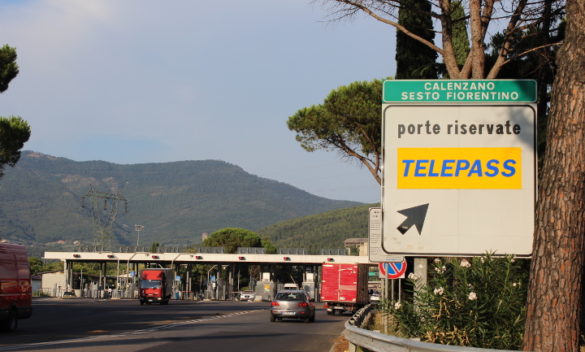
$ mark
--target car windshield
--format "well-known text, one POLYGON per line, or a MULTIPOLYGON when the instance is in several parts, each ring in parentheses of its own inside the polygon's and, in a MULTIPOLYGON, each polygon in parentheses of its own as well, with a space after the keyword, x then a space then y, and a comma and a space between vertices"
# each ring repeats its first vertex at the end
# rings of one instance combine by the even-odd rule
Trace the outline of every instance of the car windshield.
POLYGON ((275 300, 284 301, 304 301, 306 298, 305 294, 301 293, 293 292, 283 292, 281 293, 277 293, 275 300))
POLYGON ((162 285, 160 280, 142 280, 141 283, 141 288, 145 289, 148 288, 161 288, 162 285))

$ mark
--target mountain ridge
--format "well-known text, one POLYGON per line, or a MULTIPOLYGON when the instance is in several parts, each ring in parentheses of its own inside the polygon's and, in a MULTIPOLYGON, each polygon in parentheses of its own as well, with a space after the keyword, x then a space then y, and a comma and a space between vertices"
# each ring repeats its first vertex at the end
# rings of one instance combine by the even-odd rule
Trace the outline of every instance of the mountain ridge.
POLYGON ((239 166, 218 160, 189 160, 157 163, 117 164, 104 161, 76 161, 32 151, 25 151, 15 168, 7 168, 5 176, 0 179, 0 238, 45 248, 60 247, 65 249, 76 241, 83 244, 89 244, 96 241, 96 229, 90 208, 99 213, 95 200, 85 199, 85 208, 81 207, 83 197, 90 195, 89 191, 92 187, 96 192, 119 194, 128 200, 128 213, 119 203, 116 224, 113 228, 112 245, 134 245, 137 238, 134 229, 134 224, 144 224, 145 228, 140 234, 141 245, 149 246, 152 241, 172 245, 197 243, 202 232, 211 232, 224 227, 240 227, 256 230, 281 221, 332 210, 362 204, 357 202, 334 200, 319 197, 285 183, 250 174, 239 166))

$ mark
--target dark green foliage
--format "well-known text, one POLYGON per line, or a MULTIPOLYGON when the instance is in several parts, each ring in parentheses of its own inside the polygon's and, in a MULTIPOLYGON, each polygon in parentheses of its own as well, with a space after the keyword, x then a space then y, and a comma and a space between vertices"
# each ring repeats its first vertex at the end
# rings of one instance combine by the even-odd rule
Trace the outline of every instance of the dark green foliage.
POLYGON ((368 168, 379 182, 379 164, 381 152, 381 110, 382 80, 375 80, 370 82, 354 82, 346 86, 339 87, 331 92, 322 104, 301 109, 288 119, 287 125, 289 129, 296 132, 296 139, 304 149, 311 152, 320 149, 337 151, 346 157, 357 158, 362 164, 368 168))
MULTIPOLYGON (((63 271, 63 263, 59 261, 55 261, 45 262, 40 258, 36 257, 29 257, 29 263, 30 271, 32 276, 36 276, 46 272, 63 271)), ((77 266, 81 265, 80 263, 76 263, 77 266)))
POLYGON ((9 84, 11 80, 17 76, 19 72, 18 66, 16 62, 17 55, 15 49, 5 44, 0 50, 0 93, 1 93, 8 89, 9 84))
POLYGON ((29 266, 31 274, 32 276, 37 275, 43 271, 43 262, 40 258, 36 257, 29 257, 29 266))
POLYGON ((157 253, 160 246, 160 243, 157 242, 153 242, 151 245, 149 252, 156 253, 157 253))
POLYGON ((367 154, 380 150, 381 136, 380 128, 381 124, 380 117, 382 89, 382 81, 375 80, 371 82, 354 82, 346 86, 340 87, 332 91, 325 100, 323 104, 301 109, 294 115, 289 117, 288 124, 289 129, 297 132, 296 138, 307 151, 312 151, 320 149, 343 148, 347 146, 367 154))
MULTIPOLYGON (((556 72, 556 56, 559 46, 546 46, 563 40, 565 35, 565 24, 563 20, 563 12, 554 13, 551 8, 544 7, 543 17, 548 18, 536 27, 530 28, 517 34, 516 46, 510 52, 508 56, 510 61, 504 66, 498 75, 498 79, 536 79, 538 86, 538 116, 537 121, 538 153, 543 156, 546 145, 546 131, 552 86, 556 72), (518 55, 538 46, 543 49, 531 51, 525 55, 518 55)), ((490 66, 495 60, 505 38, 501 33, 493 36, 490 46, 491 51, 486 57, 486 61, 490 66)))
MULTIPOLYGON (((528 260, 515 260, 511 257, 497 258, 488 255, 469 259, 435 259, 429 271, 429 284, 414 295, 414 302, 409 301, 393 305, 388 302, 384 305, 386 311, 393 314, 397 321, 396 329, 401 336, 419 338, 423 341, 444 344, 470 346, 495 349, 515 350, 521 347, 524 327, 528 282, 529 264, 528 260)), ((411 275, 410 280, 415 286, 417 278, 411 275)))
MULTIPOLYGON (((395 79, 436 79, 438 75, 436 61, 437 55, 436 51, 416 40, 408 36, 401 31, 397 31, 396 55, 397 69, 395 79)), ((427 0, 402 0, 400 3, 399 16, 399 24, 403 26, 413 33, 433 43, 435 34, 433 28, 431 16, 431 3, 427 0)))
MULTIPOLYGON (((0 117, 0 177, 2 177, 5 164, 12 167, 18 162, 20 156, 20 151, 26 142, 30 137, 30 128, 27 122, 16 116, 9 117, 0 117)), ((15 49, 5 45, 0 50, 0 94, 8 89, 9 84, 12 79, 16 77, 19 72, 16 62, 17 55, 15 49)))
POLYGON ((464 65, 470 51, 469 40, 467 29, 467 21, 463 6, 460 0, 451 2, 451 20, 453 24, 452 31, 452 40, 457 63, 460 68, 464 65))
POLYGON ((127 215, 121 210, 113 228, 114 244, 134 247, 136 243, 135 223, 146 226, 140 234, 140 245, 146 249, 154 242, 158 242, 164 247, 173 245, 180 246, 199 243, 201 232, 212 232, 224 227, 239 227, 256 230, 280 221, 355 205, 355 202, 335 201, 315 196, 286 184, 258 177, 247 173, 239 167, 220 161, 189 161, 153 164, 119 165, 100 161, 80 162, 25 151, 20 161, 14 168, 8 169, 0 184, 0 237, 28 244, 30 254, 38 254, 44 249, 60 250, 73 248, 73 241, 79 240, 82 246, 92 245, 94 233, 90 211, 81 208, 81 196, 87 193, 91 184, 101 192, 119 191, 129 202, 127 215))
POLYGON ((223 247, 225 253, 236 253, 238 247, 255 247, 266 248, 268 254, 276 252, 274 247, 267 238, 263 240, 258 234, 252 231, 240 228, 224 228, 212 233, 208 238, 203 241, 202 245, 206 247, 223 247))
POLYGON ((368 209, 374 205, 363 205, 356 207, 329 211, 324 213, 281 222, 267 227, 259 231, 260 234, 269 238, 279 248, 305 248, 314 253, 318 253, 320 249, 328 248, 333 249, 340 248, 344 248, 343 240, 350 238, 364 238, 368 236, 368 209))

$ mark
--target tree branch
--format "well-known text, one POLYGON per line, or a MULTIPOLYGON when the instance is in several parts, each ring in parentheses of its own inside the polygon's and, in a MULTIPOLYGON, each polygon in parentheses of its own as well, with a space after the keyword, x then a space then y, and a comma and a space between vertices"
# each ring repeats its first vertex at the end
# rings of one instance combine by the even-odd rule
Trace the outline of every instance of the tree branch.
POLYGON ((516 55, 506 60, 502 63, 502 66, 508 63, 514 59, 517 59, 527 55, 533 52, 540 50, 544 48, 555 46, 560 46, 563 44, 563 40, 558 42, 545 44, 537 47, 532 48, 516 55))
POLYGON ((489 79, 495 79, 499 73, 510 50, 514 36, 512 35, 521 17, 521 15, 527 3, 527 0, 520 0, 516 9, 511 17, 505 32, 504 41, 500 50, 497 57, 496 61, 492 67, 486 78, 489 79))
POLYGON ((346 4, 355 7, 359 9, 363 12, 375 19, 381 22, 389 25, 394 27, 402 32, 408 36, 422 43, 438 53, 443 56, 445 51, 433 43, 411 32, 406 28, 398 23, 387 19, 382 17, 377 14, 372 10, 366 6, 356 1, 348 0, 334 0, 337 2, 346 4))
MULTIPOLYGON (((346 143, 331 139, 327 141, 343 151, 348 155, 354 157, 360 161, 360 163, 366 167, 378 183, 381 185, 381 178, 379 174, 379 167, 369 159, 348 146, 346 143)), ((341 137, 340 140, 344 140, 341 137)))
POLYGON ((451 7, 450 0, 440 0, 441 14, 441 18, 440 18, 442 29, 442 41, 444 50, 443 59, 449 75, 451 79, 457 79, 462 78, 457 62, 452 40, 452 32, 451 7))

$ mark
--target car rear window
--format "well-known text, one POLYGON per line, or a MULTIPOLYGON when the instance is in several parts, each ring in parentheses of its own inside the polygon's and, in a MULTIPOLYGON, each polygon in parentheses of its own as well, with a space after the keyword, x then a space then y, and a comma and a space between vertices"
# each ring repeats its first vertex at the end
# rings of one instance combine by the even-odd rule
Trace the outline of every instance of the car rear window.
POLYGON ((297 293, 291 292, 289 293, 277 293, 276 297, 275 298, 276 300, 285 301, 301 301, 305 300, 305 294, 301 293, 297 293))

